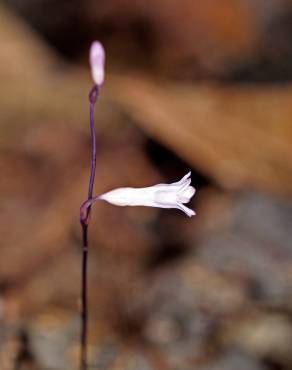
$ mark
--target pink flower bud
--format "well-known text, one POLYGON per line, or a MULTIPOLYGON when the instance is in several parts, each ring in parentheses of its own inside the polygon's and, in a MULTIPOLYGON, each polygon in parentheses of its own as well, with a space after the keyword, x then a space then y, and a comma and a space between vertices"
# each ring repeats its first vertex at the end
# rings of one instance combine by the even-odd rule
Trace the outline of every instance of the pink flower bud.
POLYGON ((105 56, 105 52, 103 47, 101 43, 97 41, 94 41, 91 46, 90 51, 90 60, 91 72, 93 80, 96 85, 100 86, 103 84, 104 80, 104 72, 105 56))

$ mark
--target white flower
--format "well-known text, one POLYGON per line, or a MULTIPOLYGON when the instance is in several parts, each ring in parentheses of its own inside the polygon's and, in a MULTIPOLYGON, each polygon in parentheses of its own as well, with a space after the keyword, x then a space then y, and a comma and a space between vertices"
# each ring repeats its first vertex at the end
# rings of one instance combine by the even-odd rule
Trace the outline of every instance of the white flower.
POLYGON ((95 198, 94 200, 101 199, 118 206, 144 206, 164 208, 174 208, 182 210, 187 216, 191 217, 195 215, 195 212, 184 205, 184 203, 188 203, 195 193, 194 187, 190 186, 191 180, 191 171, 179 181, 171 184, 158 184, 153 186, 142 188, 132 188, 128 187, 115 189, 95 198))
POLYGON ((91 72, 93 80, 96 85, 100 86, 103 84, 104 80, 104 72, 105 56, 105 52, 103 47, 101 43, 97 41, 96 41, 92 43, 90 50, 90 60, 91 72))

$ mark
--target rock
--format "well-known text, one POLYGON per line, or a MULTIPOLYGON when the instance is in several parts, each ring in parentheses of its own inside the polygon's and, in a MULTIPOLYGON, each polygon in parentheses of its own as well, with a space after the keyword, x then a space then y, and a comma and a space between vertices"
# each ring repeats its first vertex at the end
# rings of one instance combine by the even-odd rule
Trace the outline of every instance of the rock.
POLYGON ((199 245, 197 252, 197 260, 220 271, 229 271, 249 281, 251 297, 277 304, 288 304, 291 298, 290 288, 292 283, 291 268, 292 250, 291 243, 292 235, 289 225, 292 214, 292 205, 276 198, 252 193, 245 193, 234 200, 234 205, 230 211, 228 220, 215 231, 203 239, 199 245))
POLYGON ((292 360, 291 349, 290 344, 292 340, 292 326, 289 318, 284 314, 278 313, 258 313, 244 318, 235 325, 231 325, 226 334, 226 342, 242 349, 251 356, 262 359, 281 366, 289 368, 291 366, 292 360))
POLYGON ((221 355, 220 355, 208 365, 198 368, 201 370, 248 370, 265 370, 266 368, 255 358, 251 356, 246 353, 236 349, 230 349, 225 352, 221 355))

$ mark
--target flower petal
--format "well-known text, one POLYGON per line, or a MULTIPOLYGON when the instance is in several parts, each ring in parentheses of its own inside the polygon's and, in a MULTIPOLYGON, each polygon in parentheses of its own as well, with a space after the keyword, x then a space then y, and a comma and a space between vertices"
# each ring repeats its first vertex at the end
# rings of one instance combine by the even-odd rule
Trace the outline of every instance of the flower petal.
POLYGON ((169 207, 170 208, 175 206, 177 202, 177 195, 176 191, 171 190, 171 188, 167 190, 156 190, 154 194, 154 201, 157 205, 159 207, 164 206, 162 205, 169 207))
POLYGON ((187 180, 188 179, 189 179, 191 175, 191 171, 189 171, 182 179, 177 182, 172 183, 169 185, 180 185, 184 184, 187 180))
POLYGON ((185 187, 180 191, 179 192, 177 196, 177 200, 182 203, 188 203, 195 193, 196 191, 194 187, 192 186, 187 186, 185 189, 185 187))
POLYGON ((188 217, 194 216, 195 212, 191 209, 185 206, 184 203, 188 203, 193 195, 195 194, 195 188, 190 185, 191 181, 190 177, 192 172, 189 172, 178 182, 170 184, 159 184, 143 188, 122 188, 114 189, 106 193, 99 196, 98 199, 102 199, 119 206, 144 206, 164 208, 174 208, 182 210, 188 217))
POLYGON ((177 208, 183 211, 188 217, 191 217, 197 214, 191 209, 180 203, 178 203, 177 206, 177 208))

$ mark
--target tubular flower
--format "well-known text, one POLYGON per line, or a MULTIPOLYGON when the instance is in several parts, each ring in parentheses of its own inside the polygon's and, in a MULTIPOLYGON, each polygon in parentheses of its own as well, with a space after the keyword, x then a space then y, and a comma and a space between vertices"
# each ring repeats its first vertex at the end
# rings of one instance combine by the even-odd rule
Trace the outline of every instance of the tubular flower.
POLYGON ((104 72, 105 56, 105 52, 103 47, 101 43, 97 41, 96 41, 92 43, 90 50, 90 54, 89 58, 90 60, 91 72, 94 83, 98 86, 102 85, 104 81, 104 72))
POLYGON ((97 197, 93 200, 101 199, 118 206, 145 206, 163 208, 174 208, 182 210, 188 217, 194 216, 195 212, 184 205, 184 204, 189 202, 192 197, 195 193, 195 188, 190 185, 191 181, 191 172, 188 172, 180 181, 169 184, 158 184, 153 186, 142 188, 132 188, 128 187, 115 189, 97 197))

